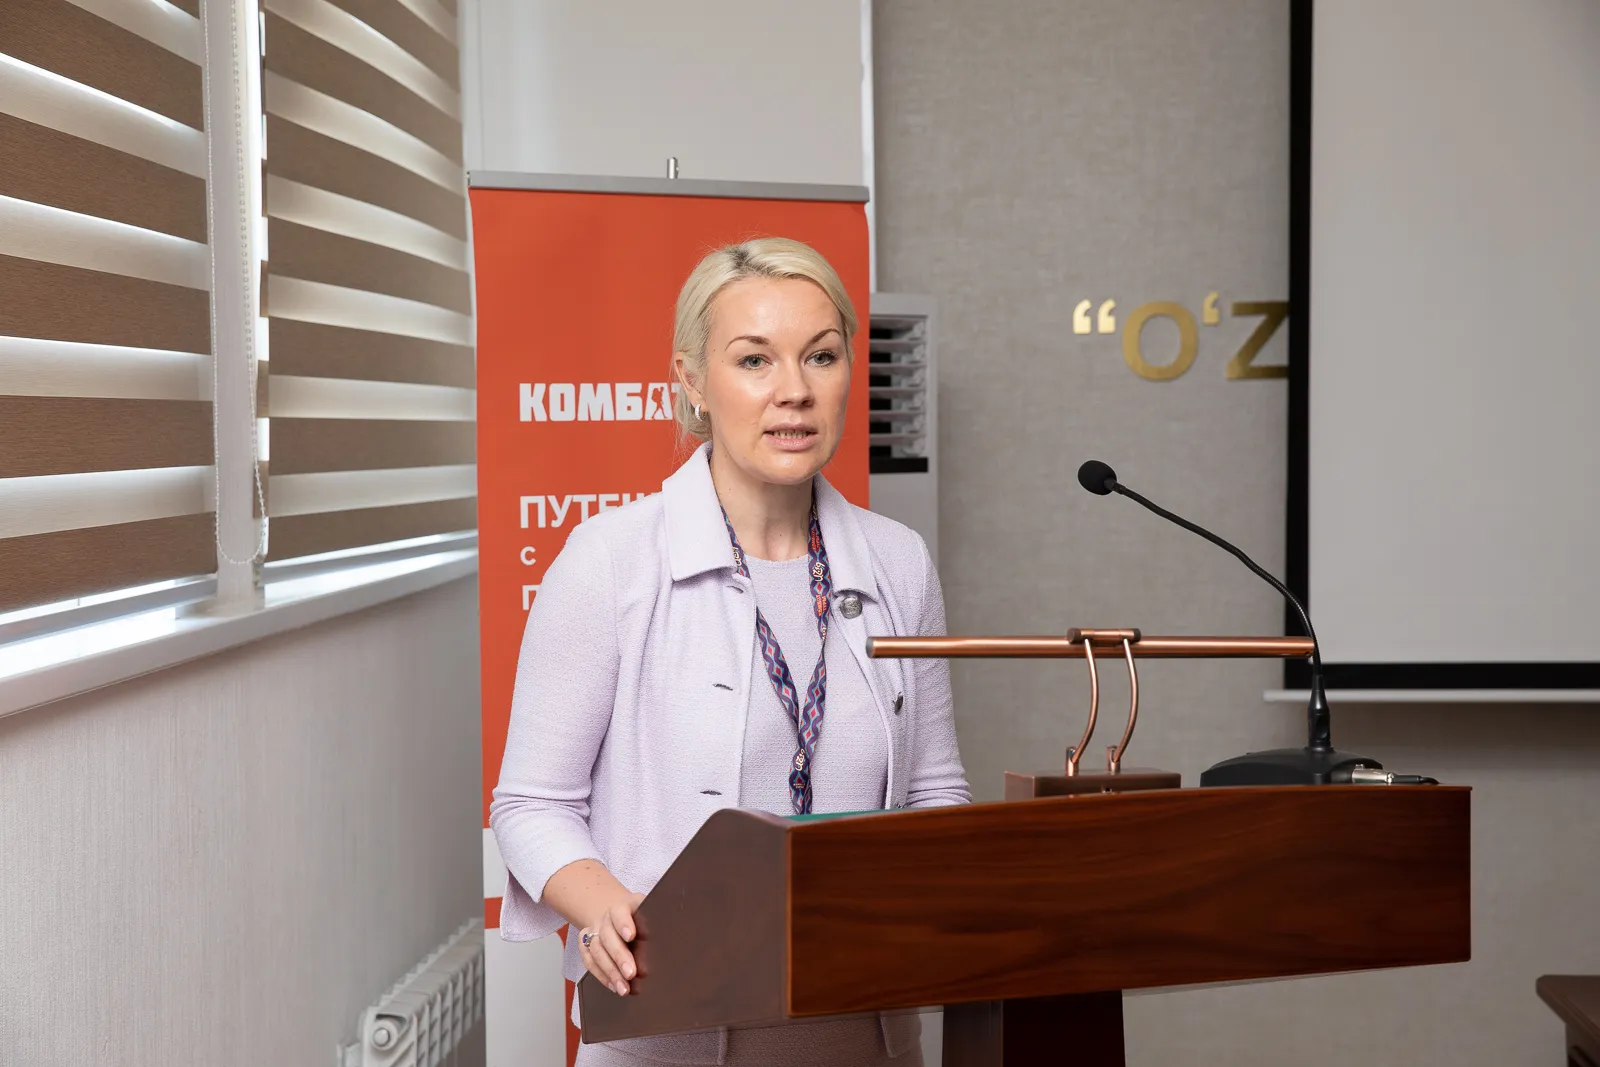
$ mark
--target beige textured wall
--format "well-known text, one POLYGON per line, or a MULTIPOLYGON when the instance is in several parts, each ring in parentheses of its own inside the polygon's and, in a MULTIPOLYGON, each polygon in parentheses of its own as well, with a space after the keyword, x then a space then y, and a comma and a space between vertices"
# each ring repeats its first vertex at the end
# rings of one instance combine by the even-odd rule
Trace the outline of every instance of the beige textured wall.
POLYGON ((225 1065, 240 1067, 332 1064, 336 1042, 353 1039, 358 1012, 465 921, 481 914, 477 587, 471 579, 0 721, 0 1064, 33 1067, 225 1065))
MULTIPOLYGON (((1150 497, 1232 538, 1272 571, 1283 570, 1286 388, 1282 381, 1226 381, 1222 369, 1254 320, 1204 327, 1194 369, 1171 383, 1148 383, 1127 370, 1116 337, 1073 336, 1070 315, 1078 299, 1115 297, 1122 315, 1146 300, 1179 300, 1197 316, 1208 291, 1228 301, 1287 297, 1288 13, 1277 0, 893 0, 875 5, 879 288, 935 295, 941 309, 941 562, 953 632, 1057 632, 1071 625, 1136 625, 1152 632, 1281 633, 1281 602, 1226 554, 1121 500, 1092 498, 1075 485, 1077 463, 1097 455, 1150 497)), ((1130 1064, 1246 1066, 1445 1063, 1482 1067, 1559 1062, 1559 1026, 1532 993, 1538 973, 1600 970, 1600 925, 1591 912, 1600 875, 1600 712, 1593 708, 1341 708, 1334 740, 1400 767, 1475 786, 1475 960, 1470 965, 1130 998, 1128 1005, 1130 1064)), ((1142 723, 1131 762, 1180 770, 1191 785, 1206 765, 1231 754, 1303 740, 1301 712, 1260 699, 1282 676, 1271 663, 1167 663, 1145 667, 1142 723)), ((997 798, 1005 768, 1048 768, 1080 727, 1088 687, 1081 665, 959 664, 954 677, 963 754, 979 796, 997 798)), ((1145 334, 1152 362, 1175 350, 1174 331, 1152 325, 1145 334)), ((1283 362, 1281 333, 1258 362, 1283 362)), ((1120 708, 1126 688, 1110 685, 1105 707, 1120 708)))
MULTIPOLYGON (((1281 600, 1225 553, 1121 500, 1092 497, 1075 482, 1077 464, 1097 455, 1148 496, 1232 536, 1267 568, 1283 569, 1285 382, 1224 380, 1223 367, 1254 319, 1204 329, 1194 369, 1172 382, 1154 383, 1135 376, 1123 361, 1118 337, 1072 334, 1072 309, 1080 298, 1116 298, 1121 316, 1148 300, 1177 300, 1197 315, 1210 290, 1230 299, 1284 299, 1287 291, 1287 15, 1274 0, 977 3, 911 0, 878 5, 875 27, 880 288, 936 296, 941 314, 941 558, 952 624, 968 632, 1057 632, 1074 625, 1137 625, 1151 632, 1273 632, 1282 625, 1281 600)), ((1299 731, 1294 713, 1265 709, 1259 696, 1280 674, 1267 663, 1162 663, 1144 670, 1149 716, 1136 756, 1190 773, 1245 746, 1291 742, 1299 731)), ((997 796, 1001 772, 1023 753, 1056 753, 1088 702, 1082 667, 992 662, 958 670, 964 749, 978 792, 997 796)), ((1147 328, 1145 348, 1156 361, 1175 349, 1174 332, 1157 323, 1147 328)), ((1283 361, 1281 335, 1260 362, 1283 361)), ((1113 683, 1106 706, 1119 706, 1126 689, 1113 683)))

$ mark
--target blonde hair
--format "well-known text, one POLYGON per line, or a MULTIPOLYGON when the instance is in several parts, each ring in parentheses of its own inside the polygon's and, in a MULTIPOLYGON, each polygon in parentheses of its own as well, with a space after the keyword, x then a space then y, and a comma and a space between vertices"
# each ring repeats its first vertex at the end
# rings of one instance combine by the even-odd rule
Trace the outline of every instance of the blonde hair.
MULTIPOLYGON (((802 279, 816 284, 829 297, 839 315, 847 360, 853 359, 851 343, 857 329, 857 318, 849 296, 835 271, 822 255, 803 242, 770 236, 719 248, 704 257, 687 278, 677 300, 673 342, 674 357, 683 354, 690 377, 704 379, 713 302, 716 296, 731 283, 747 278, 802 279)), ((704 441, 710 439, 710 421, 703 414, 697 418, 685 390, 678 390, 674 402, 674 416, 682 433, 704 441)))

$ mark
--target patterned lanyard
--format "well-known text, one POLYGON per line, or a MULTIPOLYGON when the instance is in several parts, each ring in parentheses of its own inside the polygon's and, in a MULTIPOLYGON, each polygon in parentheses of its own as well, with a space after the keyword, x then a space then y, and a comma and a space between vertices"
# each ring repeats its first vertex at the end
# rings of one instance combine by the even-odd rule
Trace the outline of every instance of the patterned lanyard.
MULTIPOLYGON (((810 516, 808 546, 810 583, 819 637, 823 645, 802 705, 799 701, 791 673, 776 636, 758 607, 756 615, 756 632, 767 673, 779 700, 795 724, 797 735, 797 747, 789 777, 791 800, 795 814, 810 814, 812 809, 811 769, 825 709, 826 687, 825 646, 828 626, 827 619, 832 588, 831 577, 814 500, 810 516)), ((736 572, 750 578, 741 547, 724 508, 723 515, 732 544, 736 572)))

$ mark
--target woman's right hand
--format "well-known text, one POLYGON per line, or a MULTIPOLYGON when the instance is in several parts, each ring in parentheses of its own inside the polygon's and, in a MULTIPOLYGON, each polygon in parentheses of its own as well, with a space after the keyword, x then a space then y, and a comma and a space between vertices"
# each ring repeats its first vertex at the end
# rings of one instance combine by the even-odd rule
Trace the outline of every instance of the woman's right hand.
POLYGON ((637 973, 637 966, 629 946, 637 932, 633 916, 644 896, 636 893, 628 893, 609 904, 591 924, 579 931, 581 955, 587 970, 617 995, 628 996, 629 982, 637 973))

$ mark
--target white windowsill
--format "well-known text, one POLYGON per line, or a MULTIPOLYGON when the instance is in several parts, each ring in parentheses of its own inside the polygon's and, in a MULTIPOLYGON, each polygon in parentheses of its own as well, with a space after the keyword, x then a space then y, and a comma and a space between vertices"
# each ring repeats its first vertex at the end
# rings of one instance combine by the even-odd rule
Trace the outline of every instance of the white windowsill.
POLYGON ((153 613, 145 626, 137 616, 1 648, 0 653, 21 653, 25 644, 39 649, 40 666, 6 673, 0 661, 0 718, 261 639, 417 593, 477 573, 479 553, 473 548, 390 562, 268 584, 262 606, 232 614, 153 613))
MULTIPOLYGON (((1330 689, 1327 693, 1330 704, 1348 703, 1383 704, 1520 704, 1543 703, 1600 704, 1600 690, 1526 689, 1404 689, 1338 690, 1330 689)), ((1310 697, 1309 690, 1291 690, 1277 689, 1264 691, 1264 699, 1270 703, 1306 704, 1310 697)))

